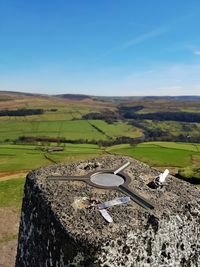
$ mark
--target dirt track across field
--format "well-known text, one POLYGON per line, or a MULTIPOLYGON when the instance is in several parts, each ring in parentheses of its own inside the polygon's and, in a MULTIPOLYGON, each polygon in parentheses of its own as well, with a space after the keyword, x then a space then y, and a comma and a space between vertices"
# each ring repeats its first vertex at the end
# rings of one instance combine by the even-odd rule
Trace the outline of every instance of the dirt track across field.
POLYGON ((16 172, 0 172, 0 182, 3 181, 12 179, 16 179, 20 177, 25 177, 28 172, 29 171, 22 171, 18 172, 14 171, 16 172))
POLYGON ((0 267, 14 267, 15 265, 15 260, 17 245, 17 239, 19 224, 19 216, 18 212, 14 209, 10 208, 0 208, 0 226, 1 224, 0 231, 0 256, 1 254, 0 261, 0 267))

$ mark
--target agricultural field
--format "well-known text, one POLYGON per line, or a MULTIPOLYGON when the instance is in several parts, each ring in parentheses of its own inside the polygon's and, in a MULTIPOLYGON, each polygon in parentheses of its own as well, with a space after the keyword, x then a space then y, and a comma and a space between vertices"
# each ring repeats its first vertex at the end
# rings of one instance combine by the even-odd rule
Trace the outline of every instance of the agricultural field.
POLYGON ((171 142, 146 142, 140 145, 143 146, 155 146, 159 147, 166 148, 181 149, 189 151, 200 152, 200 144, 194 143, 187 143, 171 142))
POLYGON ((109 138, 116 137, 124 135, 130 137, 137 137, 143 135, 141 130, 131 126, 124 122, 118 122, 113 124, 109 124, 103 121, 72 120, 70 121, 63 120, 53 121, 26 121, 20 120, 19 121, 12 119, 14 120, 4 121, 0 121, 0 141, 11 140, 15 140, 21 136, 45 137, 64 138, 68 140, 75 140, 79 139, 88 140, 105 140, 109 138), (93 127, 93 125, 97 126, 98 128, 93 127))
POLYGON ((161 142, 157 140, 135 144, 133 142, 126 144, 112 145, 114 141, 121 137, 136 138, 152 138, 152 134, 159 133, 171 134, 172 139, 184 133, 189 138, 199 136, 200 130, 200 123, 189 123, 173 121, 163 121, 141 120, 134 124, 134 121, 120 117, 118 106, 123 105, 136 106, 140 105, 144 107, 136 113, 147 113, 163 111, 179 111, 200 112, 200 106, 199 101, 190 102, 173 101, 166 99, 124 99, 124 100, 108 98, 104 99, 80 96, 64 96, 58 97, 12 93, 4 93, 0 94, 0 110, 35 109, 44 109, 42 114, 23 116, 0 116, 0 224, 5 226, 0 231, 0 253, 7 255, 7 251, 14 255, 17 241, 18 225, 24 184, 26 175, 30 170, 51 164, 61 163, 65 163, 78 160, 84 160, 109 154, 118 154, 127 155, 142 161, 154 167, 162 169, 167 167, 177 171, 181 168, 181 173, 192 176, 192 171, 197 169, 200 164, 200 144, 196 143, 168 142, 161 142), (31 137, 35 137, 64 138, 69 141, 86 140, 88 144, 84 143, 78 144, 54 142, 50 140, 48 142, 42 141, 21 142, 15 140, 22 136, 31 137), (102 119, 81 119, 84 115, 97 112, 107 114, 108 118, 110 114, 114 113, 118 115, 117 120, 110 123, 102 119), (102 141, 112 141, 109 147, 103 147, 102 141), (49 149, 59 147, 61 151, 50 151, 49 149), (99 144, 91 144, 91 142, 99 144))
POLYGON ((155 167, 183 167, 192 165, 196 165, 200 164, 200 144, 181 143, 169 142, 147 142, 136 145, 125 144, 113 146, 108 148, 109 152, 117 154, 123 154, 130 156, 147 163, 148 164, 155 167))
MULTIPOLYGON (((200 162, 200 144, 165 142, 147 142, 136 145, 122 144, 104 148, 100 148, 99 146, 90 144, 63 144, 63 151, 55 152, 49 152, 46 150, 49 146, 39 146, 41 147, 30 145, 13 145, 5 144, 0 146, 0 181, 1 198, 0 207, 7 206, 7 207, 16 205, 19 207, 21 200, 21 196, 19 197, 22 191, 24 179, 25 176, 28 171, 46 165, 77 160, 82 160, 105 155, 105 153, 121 154, 130 156, 145 162, 150 165, 156 167, 174 167, 199 166, 200 162), (12 204, 11 197, 9 200, 9 194, 18 197, 12 204), (15 180, 13 178, 15 174, 15 180), (18 190, 16 194, 15 190, 18 190)), ((53 147, 51 143, 49 147, 53 147)))
MULTIPOLYGON (((19 222, 25 178, 28 171, 46 165, 77 160, 82 160, 101 156, 104 152, 97 147, 99 146, 88 144, 65 144, 62 151, 52 153, 45 150, 43 146, 38 147, 29 145, 17 145, 1 144, 0 147, 0 225, 3 226, 0 230, 0 254, 9 257, 10 261, 14 262, 14 258, 16 253, 18 230, 19 228, 19 222)), ((2 262, 3 260, 1 257, 0 262, 0 267, 2 262)), ((53 146, 56 144, 51 144, 51 148, 53 146)))
POLYGON ((198 167, 200 164, 200 144, 165 142, 147 142, 136 145, 122 144, 109 147, 101 148, 99 146, 90 144, 63 144, 63 151, 55 152, 49 152, 46 150, 48 146, 19 145, 13 145, 5 144, 0 146, 0 190, 1 194, 0 203, 0 207, 11 207, 19 211, 21 201, 24 179, 27 172, 32 169, 51 164, 60 163, 65 163, 76 160, 82 160, 102 156, 108 153, 127 155, 142 161, 154 167, 176 167, 180 168, 188 166, 194 166, 198 167))
POLYGON ((109 124, 106 122, 102 120, 89 120, 90 123, 98 128, 108 136, 108 137, 113 138, 124 136, 134 138, 141 137, 143 134, 142 130, 136 127, 129 125, 125 122, 116 122, 118 123, 109 124))
POLYGON ((0 208, 4 208, 4 207, 8 208, 10 207, 14 209, 18 212, 20 212, 21 206, 21 201, 23 193, 23 190, 25 179, 24 177, 20 177, 17 179, 13 179, 2 181, 0 183, 0 208))
POLYGON ((56 137, 54 138, 63 137, 73 140, 80 139, 86 139, 90 140, 95 139, 105 140, 105 136, 101 133, 97 131, 86 121, 31 121, 33 122, 27 121, 5 121, 0 123, 1 128, 0 133, 0 140, 3 141, 7 138, 7 139, 14 140, 22 136, 46 137, 56 137))
POLYGON ((103 152, 97 145, 87 144, 64 144, 63 151, 55 152, 47 152, 44 148, 48 149, 48 146, 44 147, 43 146, 37 147, 39 146, 25 145, 11 145, 5 144, 0 146, 0 168, 1 172, 9 172, 7 173, 13 172, 26 171, 37 168, 41 166, 63 162, 68 162, 74 160, 92 158, 90 157, 100 156, 103 152))

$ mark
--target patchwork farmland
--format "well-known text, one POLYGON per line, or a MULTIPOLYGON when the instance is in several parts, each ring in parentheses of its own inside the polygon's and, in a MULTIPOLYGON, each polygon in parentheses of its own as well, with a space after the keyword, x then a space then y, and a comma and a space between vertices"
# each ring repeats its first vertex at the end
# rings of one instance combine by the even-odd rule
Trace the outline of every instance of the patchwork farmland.
MULTIPOLYGON (((200 146, 199 142, 200 134, 200 123, 196 122, 173 121, 136 120, 125 117, 120 108, 126 106, 128 111, 131 106, 139 114, 153 113, 161 111, 161 102, 163 111, 168 113, 169 109, 178 112, 185 111, 198 114, 200 110, 199 101, 189 102, 187 108, 184 101, 171 102, 167 99, 158 99, 153 101, 149 99, 106 99, 86 97, 80 100, 60 96, 56 97, 1 92, 0 97, 0 110, 6 111, 24 109, 43 109, 42 114, 18 116, 0 116, 0 217, 4 219, 4 224, 8 223, 11 217, 17 226, 20 212, 23 188, 26 174, 33 169, 50 164, 63 163, 103 156, 109 154, 120 154, 130 156, 162 170, 167 167, 174 173, 180 172, 184 175, 199 177, 195 172, 200 165, 200 146), (83 119, 86 114, 91 119, 83 119)), ((9 226, 6 232, 0 233, 0 252, 4 249, 15 248, 18 228, 9 226)))

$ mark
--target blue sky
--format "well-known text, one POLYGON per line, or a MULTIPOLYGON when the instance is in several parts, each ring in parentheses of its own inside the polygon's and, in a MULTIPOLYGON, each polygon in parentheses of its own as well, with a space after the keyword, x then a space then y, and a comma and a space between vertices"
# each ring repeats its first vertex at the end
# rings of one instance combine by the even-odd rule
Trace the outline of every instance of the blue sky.
POLYGON ((0 90, 8 90, 54 94, 63 93, 76 93, 95 95, 200 95, 200 1, 172 0, 165 1, 157 0, 66 0, 36 0, 32 1, 22 0, 0 0, 0 90))

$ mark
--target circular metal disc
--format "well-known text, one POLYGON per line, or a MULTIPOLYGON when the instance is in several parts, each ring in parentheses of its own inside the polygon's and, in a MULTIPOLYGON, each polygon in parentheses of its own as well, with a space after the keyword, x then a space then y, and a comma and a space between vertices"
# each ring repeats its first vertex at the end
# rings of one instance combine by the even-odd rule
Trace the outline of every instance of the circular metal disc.
POLYGON ((124 184, 124 179, 118 175, 107 173, 98 173, 91 176, 90 181, 94 184, 101 186, 110 187, 115 187, 124 184))

